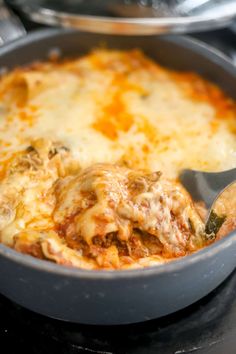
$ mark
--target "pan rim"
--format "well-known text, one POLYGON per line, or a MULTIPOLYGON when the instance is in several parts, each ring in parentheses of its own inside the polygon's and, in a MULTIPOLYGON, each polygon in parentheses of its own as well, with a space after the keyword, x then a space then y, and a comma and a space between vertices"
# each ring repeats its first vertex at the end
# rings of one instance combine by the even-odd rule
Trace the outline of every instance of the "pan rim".
MULTIPOLYGON (((222 239, 190 255, 171 261, 167 263, 139 269, 123 270, 87 270, 60 265, 46 260, 41 260, 28 255, 22 254, 14 250, 7 246, 0 244, 0 256, 12 261, 20 265, 36 270, 70 277, 97 280, 106 280, 125 279, 148 276, 174 273, 199 262, 204 259, 213 257, 236 242, 236 231, 234 231, 222 239)), ((190 49, 194 52, 203 56, 220 65, 224 65, 224 69, 236 78, 236 69, 230 59, 218 50, 204 43, 197 39, 188 36, 178 35, 166 35, 161 37, 165 40, 190 49)), ((50 28, 37 30, 22 38, 11 42, 0 48, 0 56, 8 53, 14 50, 47 38, 52 38, 58 34, 75 33, 80 31, 68 29, 52 29, 50 28)), ((89 34, 92 36, 99 36, 99 34, 89 34)), ((137 39, 139 36, 129 36, 137 39)), ((110 35, 102 35, 109 37, 110 35)))
MULTIPOLYGON (((223 64, 227 64, 230 66, 224 69, 229 72, 236 77, 236 71, 235 66, 229 57, 224 54, 223 52, 207 43, 200 40, 189 35, 175 34, 164 34, 162 35, 153 35, 147 36, 153 38, 163 38, 167 41, 180 45, 183 47, 188 47, 188 49, 194 49, 194 52, 198 53, 214 62, 223 64)), ((29 33, 25 36, 15 39, 10 42, 3 45, 0 49, 0 57, 5 54, 11 51, 40 40, 51 38, 60 34, 67 34, 78 33, 85 34, 93 36, 106 36, 107 38, 112 37, 120 37, 129 38, 131 37, 135 39, 142 38, 148 38, 144 35, 125 35, 127 36, 109 34, 95 33, 80 31, 75 29, 65 28, 44 28, 35 30, 29 33)))

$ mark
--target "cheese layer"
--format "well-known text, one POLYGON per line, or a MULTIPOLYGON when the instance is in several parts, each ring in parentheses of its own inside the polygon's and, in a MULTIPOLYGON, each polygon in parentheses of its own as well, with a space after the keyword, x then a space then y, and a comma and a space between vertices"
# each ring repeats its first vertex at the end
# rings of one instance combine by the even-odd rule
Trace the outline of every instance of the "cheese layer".
POLYGON ((122 268, 151 265, 185 254, 197 248, 190 245, 195 231, 188 229, 189 209, 196 222, 195 208, 190 199, 176 182, 179 171, 183 168, 189 168, 207 171, 218 171, 236 167, 236 106, 234 101, 228 97, 217 87, 194 73, 173 71, 158 65, 138 50, 125 51, 98 49, 83 57, 55 62, 37 63, 25 68, 19 68, 3 76, 0 81, 0 211, 0 241, 23 252, 61 263, 86 268, 122 268), (122 188, 121 196, 116 207, 106 206, 109 201, 104 189, 91 187, 96 196, 96 201, 81 190, 83 171, 89 167, 91 171, 103 171, 110 165, 110 177, 104 177, 102 184, 112 181, 122 188), (153 190, 153 195, 138 201, 131 196, 127 184, 131 180, 126 176, 142 170, 141 177, 161 171, 164 177, 153 190), (185 219, 178 224, 176 214, 172 212, 173 198, 184 200, 185 219), (111 220, 105 222, 107 215, 103 218, 103 232, 98 232, 102 214, 109 210, 112 215, 111 220), (163 187, 170 184, 169 190, 182 190, 178 197, 165 192, 163 187), (96 204, 99 189, 103 196, 102 202, 96 204), (160 188, 165 200, 166 211, 160 198, 160 188), (165 224, 156 222, 160 216, 165 219, 165 224), (143 203, 148 205, 149 211, 144 213, 143 203), (93 251, 89 253, 86 247, 93 247, 93 251), (125 180, 120 184, 120 173, 125 180), (158 224, 159 232, 153 231, 158 224), (151 234, 148 247, 146 240, 151 234), (144 250, 137 255, 136 249, 144 250), (181 236, 181 227, 186 229, 181 236), (100 239, 108 236, 109 241, 100 239), (140 213, 137 221, 137 208, 140 213), (113 173, 119 167, 119 172, 113 173))

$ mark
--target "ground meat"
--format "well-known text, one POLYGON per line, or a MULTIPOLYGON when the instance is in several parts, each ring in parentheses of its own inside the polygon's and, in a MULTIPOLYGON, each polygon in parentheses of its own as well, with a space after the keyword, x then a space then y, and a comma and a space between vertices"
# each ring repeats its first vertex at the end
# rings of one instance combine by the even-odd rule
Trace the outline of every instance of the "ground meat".
POLYGON ((147 233, 145 233, 142 235, 142 239, 144 244, 148 250, 149 251, 149 255, 160 255, 162 254, 163 246, 157 237, 154 236, 147 233))
POLYGON ((57 182, 56 189, 57 204, 54 213, 54 220, 62 237, 64 237, 69 246, 82 251, 86 256, 96 258, 100 265, 103 259, 107 262, 106 254, 109 254, 109 263, 112 253, 121 257, 130 257, 135 260, 153 255, 161 255, 168 258, 184 256, 191 247, 191 251, 200 247, 202 239, 198 230, 202 230, 203 224, 189 196, 182 186, 176 182, 162 179, 159 172, 148 173, 143 171, 137 171, 115 165, 103 164, 96 164, 72 177, 68 177, 57 182))

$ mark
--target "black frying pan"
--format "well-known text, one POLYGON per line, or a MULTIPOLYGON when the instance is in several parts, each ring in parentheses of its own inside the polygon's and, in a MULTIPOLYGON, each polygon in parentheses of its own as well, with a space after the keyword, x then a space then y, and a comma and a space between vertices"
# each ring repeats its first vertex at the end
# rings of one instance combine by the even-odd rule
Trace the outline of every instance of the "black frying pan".
MULTIPOLYGON (((143 321, 166 315, 189 305, 206 295, 219 285, 233 270, 236 265, 236 233, 232 233, 220 241, 192 255, 164 265, 138 270, 116 271, 90 271, 68 268, 21 254, 0 244, 0 292, 19 304, 36 312, 59 319, 87 324, 122 324, 143 321)), ((142 48, 147 54, 165 65, 178 70, 192 70, 197 72, 220 85, 230 95, 236 99, 236 69, 224 56, 193 39, 182 37, 124 37, 87 34, 65 30, 57 29, 36 32, 4 47, 0 51, 0 67, 12 68, 16 66, 47 58, 49 51, 53 48, 59 48, 63 56, 79 55, 84 53, 104 42, 111 48, 142 48)))

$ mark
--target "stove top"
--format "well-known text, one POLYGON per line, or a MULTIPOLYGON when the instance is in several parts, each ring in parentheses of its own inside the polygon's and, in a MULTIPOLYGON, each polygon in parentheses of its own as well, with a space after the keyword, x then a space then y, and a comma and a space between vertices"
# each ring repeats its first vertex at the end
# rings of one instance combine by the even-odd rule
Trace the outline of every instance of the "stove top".
MULTIPOLYGON (((236 354, 236 270, 222 285, 209 295, 197 303, 181 311, 163 318, 144 323, 132 325, 103 327, 73 324, 47 318, 29 311, 0 296, 0 341, 1 353, 17 354, 21 352, 25 354, 67 354, 88 353, 111 354, 186 354, 190 353, 203 354, 236 354)), ((216 47, 236 61, 236 30, 225 29, 212 32, 198 34, 194 36, 216 47)), ((26 29, 30 30, 36 26, 25 20, 26 29)))

